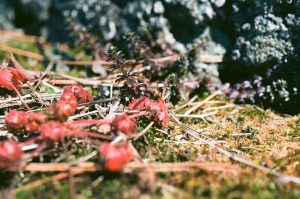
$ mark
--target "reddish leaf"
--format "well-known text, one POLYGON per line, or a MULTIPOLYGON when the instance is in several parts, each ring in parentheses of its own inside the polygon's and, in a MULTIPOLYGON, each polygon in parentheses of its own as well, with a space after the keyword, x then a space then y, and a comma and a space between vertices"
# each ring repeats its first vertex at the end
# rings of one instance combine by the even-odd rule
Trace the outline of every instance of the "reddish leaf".
POLYGON ((67 93, 71 93, 75 96, 78 103, 80 104, 86 102, 91 102, 92 100, 92 96, 88 93, 89 92, 85 90, 81 87, 77 85, 70 85, 72 86, 68 86, 64 89, 64 93, 63 94, 67 93))
POLYGON ((122 145, 113 145, 109 143, 106 142, 102 143, 100 150, 99 151, 99 152, 102 158, 104 159, 105 163, 105 167, 107 170, 114 171, 121 171, 125 164, 129 163, 133 158, 133 154, 128 144, 129 143, 126 143, 122 145))
POLYGON ((128 108, 131 110, 136 110, 140 111, 145 108, 145 102, 149 101, 150 99, 144 96, 138 99, 133 99, 131 103, 129 104, 128 108))
POLYGON ((8 90, 14 90, 17 94, 21 101, 28 110, 30 110, 30 108, 24 100, 22 99, 20 94, 18 90, 22 87, 23 83, 28 79, 25 74, 24 74, 19 70, 11 67, 8 67, 4 68, 0 68, 0 87, 4 88, 8 90))
POLYGON ((15 87, 12 80, 13 75, 10 70, 9 70, 6 68, 1 68, 0 71, 0 87, 4 88, 8 90, 14 90, 15 88, 15 87))
POLYGON ((162 128, 164 128, 168 126, 170 119, 166 106, 163 100, 160 98, 156 101, 143 96, 142 98, 132 100, 128 107, 131 110, 135 110, 140 111, 144 109, 150 113, 153 112, 155 113, 155 119, 159 121, 162 125, 162 128))
POLYGON ((7 67, 6 69, 10 71, 13 75, 12 77, 12 81, 14 85, 17 89, 20 89, 25 81, 29 80, 26 76, 26 75, 21 72, 21 71, 11 67, 7 67))
POLYGON ((170 121, 170 117, 168 113, 168 111, 166 107, 165 103, 160 97, 158 100, 158 104, 160 108, 159 112, 158 110, 157 112, 157 116, 159 121, 161 121, 162 125, 162 128, 166 128, 168 125, 170 121))

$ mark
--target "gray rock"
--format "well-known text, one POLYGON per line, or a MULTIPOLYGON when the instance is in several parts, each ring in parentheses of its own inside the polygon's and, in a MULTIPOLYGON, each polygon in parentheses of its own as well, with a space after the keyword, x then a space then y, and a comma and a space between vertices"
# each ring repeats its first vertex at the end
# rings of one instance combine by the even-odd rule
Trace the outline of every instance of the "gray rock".
MULTIPOLYGON (((112 43, 121 48, 127 44, 122 37, 129 31, 138 33, 142 38, 147 39, 150 34, 155 44, 163 46, 168 46, 181 53, 185 53, 193 46, 197 45, 205 40, 205 45, 201 49, 199 48, 197 57, 202 54, 225 55, 229 42, 225 34, 220 31, 214 24, 208 24, 213 20, 217 20, 219 12, 223 12, 222 7, 226 0, 216 0, 212 1, 206 0, 133 0, 129 1, 111 0, 81 0, 71 1, 52 0, 52 5, 50 14, 54 14, 50 18, 50 22, 48 26, 47 36, 53 40, 71 40, 67 37, 60 38, 64 29, 67 34, 68 20, 75 21, 77 30, 83 29, 92 34, 98 37, 103 47, 108 46, 107 44, 112 43)), ((195 71, 199 78, 204 76, 213 77, 213 79, 218 79, 218 64, 202 64, 194 63, 195 71)))
POLYGON ((241 65, 249 67, 249 69, 255 71, 257 67, 263 65, 267 67, 281 60, 283 56, 289 54, 299 47, 299 32, 300 14, 299 9, 300 7, 299 0, 294 1, 292 0, 232 0, 232 16, 234 27, 236 34, 236 39, 230 54, 230 59, 235 63, 230 66, 237 70, 241 70, 241 65))
POLYGON ((14 27, 13 22, 15 16, 13 6, 13 4, 11 0, 2 0, 0 4, 0 29, 12 29, 14 27))

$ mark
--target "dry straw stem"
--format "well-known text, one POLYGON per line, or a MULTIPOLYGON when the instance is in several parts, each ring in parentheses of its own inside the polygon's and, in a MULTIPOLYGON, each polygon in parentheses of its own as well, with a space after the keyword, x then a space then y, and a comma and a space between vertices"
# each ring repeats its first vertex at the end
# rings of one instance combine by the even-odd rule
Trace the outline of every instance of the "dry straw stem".
POLYGON ((219 112, 218 111, 214 111, 212 112, 206 113, 195 115, 188 115, 180 114, 176 114, 177 117, 188 118, 196 118, 203 119, 209 116, 215 115, 219 112))
POLYGON ((216 91, 206 98, 200 102, 198 103, 194 106, 185 112, 184 115, 188 115, 198 109, 202 106, 207 102, 214 98, 215 97, 221 94, 221 92, 222 91, 218 90, 216 91))
MULTIPOLYGON (((133 172, 133 170, 137 169, 150 168, 157 172, 178 172, 185 171, 196 168, 201 169, 207 171, 216 171, 233 172, 239 171, 240 167, 236 164, 223 163, 215 162, 192 162, 160 163, 148 163, 139 162, 127 164, 124 168, 124 172, 129 173, 133 172)), ((22 171, 35 172, 59 172, 68 171, 70 164, 66 163, 30 163, 24 167, 23 167, 22 171)), ((75 166, 71 167, 72 172, 77 172, 82 171, 91 172, 96 171, 103 170, 103 167, 99 164, 92 162, 81 162, 75 166)))
POLYGON ((134 140, 136 140, 140 138, 142 136, 147 133, 150 128, 154 125, 154 122, 153 121, 149 123, 145 129, 144 129, 139 133, 135 135, 134 136, 134 140))
POLYGON ((29 42, 33 43, 38 42, 43 44, 47 43, 46 42, 45 38, 41 37, 40 37, 29 35, 24 34, 24 32, 23 31, 19 31, 13 30, 15 31, 4 30, 0 30, 0 41, 13 40, 24 42, 29 42))
POLYGON ((29 51, 11 47, 4 44, 0 44, 0 50, 5 52, 9 52, 15 54, 23 56, 30 58, 35 59, 39 61, 43 61, 44 60, 44 56, 40 54, 29 51))
MULTIPOLYGON (((57 181, 62 180, 68 178, 70 174, 74 176, 87 172, 92 172, 96 171, 103 170, 102 166, 93 162, 83 162, 74 167, 70 167, 69 163, 30 163, 22 169, 25 171, 34 172, 61 172, 51 177, 46 179, 40 179, 25 185, 12 191, 14 194, 20 191, 28 189, 32 189, 42 185, 48 182, 57 181), (69 170, 70 168, 70 172, 65 172, 69 170)), ((146 164, 142 162, 137 163, 131 163, 125 166, 123 172, 128 173, 132 173, 138 169, 150 169, 155 172, 161 173, 170 172, 181 172, 188 171, 192 169, 200 169, 209 172, 215 172, 213 171, 222 172, 228 172, 235 173, 239 172, 240 168, 238 165, 234 164, 223 163, 213 162, 191 162, 169 163, 152 163, 146 164)))

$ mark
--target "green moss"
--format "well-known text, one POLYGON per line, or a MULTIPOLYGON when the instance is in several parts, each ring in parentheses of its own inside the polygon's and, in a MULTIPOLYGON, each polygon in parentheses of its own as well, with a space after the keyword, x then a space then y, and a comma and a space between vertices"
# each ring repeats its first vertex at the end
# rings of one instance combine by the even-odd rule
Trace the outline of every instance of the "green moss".
POLYGON ((267 113, 263 110, 260 109, 256 107, 249 107, 251 108, 247 108, 241 111, 238 118, 238 123, 242 123, 246 120, 244 119, 252 120, 250 119, 254 119, 256 118, 260 120, 258 121, 264 122, 268 117, 267 113))
POLYGON ((286 131, 282 134, 285 136, 287 136, 294 139, 296 138, 300 139, 300 120, 297 120, 295 123, 287 125, 292 129, 290 130, 286 131))
POLYGON ((39 198, 48 199, 64 199, 68 198, 69 194, 69 187, 68 183, 60 182, 61 181, 58 181, 54 182, 46 183, 45 185, 41 186, 38 187, 34 189, 24 190, 21 191, 16 194, 16 198, 19 199, 26 199, 30 198, 35 199, 39 198))
POLYGON ((277 198, 300 198, 300 193, 297 187, 291 188, 281 187, 267 178, 265 177, 259 177, 253 180, 253 176, 243 175, 242 178, 237 179, 232 176, 224 174, 225 178, 217 177, 216 173, 214 174, 206 174, 202 172, 187 172, 183 173, 179 173, 171 175, 163 175, 162 179, 164 179, 165 183, 170 184, 173 188, 173 192, 169 193, 174 197, 179 198, 228 198, 256 198, 260 199, 277 198))

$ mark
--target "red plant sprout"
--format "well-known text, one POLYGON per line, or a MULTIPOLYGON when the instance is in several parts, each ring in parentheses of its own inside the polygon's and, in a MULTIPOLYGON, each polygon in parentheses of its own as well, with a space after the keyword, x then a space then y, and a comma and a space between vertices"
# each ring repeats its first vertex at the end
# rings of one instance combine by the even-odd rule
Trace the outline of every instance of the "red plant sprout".
POLYGON ((74 128, 67 123, 63 123, 55 121, 48 121, 40 126, 38 132, 39 130, 40 135, 36 137, 30 139, 22 143, 21 145, 24 146, 29 145, 27 144, 39 143, 39 147, 34 151, 33 151, 31 155, 32 157, 37 155, 43 150, 50 144, 54 142, 60 141, 66 137, 74 137, 83 138, 85 139, 92 144, 99 146, 100 142, 96 140, 90 139, 93 138, 97 138, 107 140, 112 140, 112 138, 108 136, 99 134, 97 133, 86 131, 81 131, 74 128))
POLYGON ((57 119, 60 121, 64 121, 70 116, 74 115, 77 109, 79 103, 90 102, 92 101, 92 96, 85 90, 81 87, 76 85, 71 85, 73 86, 68 86, 65 88, 63 93, 60 98, 57 102, 56 104, 50 106, 46 112, 48 116, 52 119, 57 119))
POLYGON ((40 126, 39 131, 41 134, 41 138, 46 139, 48 139, 55 142, 56 141, 58 141, 64 137, 66 133, 66 126, 59 122, 54 121, 50 121, 40 126))
POLYGON ((155 101, 144 96, 138 99, 133 99, 129 106, 128 105, 129 110, 135 110, 140 111, 144 109, 148 112, 154 112, 155 114, 155 119, 159 121, 161 123, 162 127, 162 128, 166 128, 168 126, 170 119, 166 106, 164 101, 160 98, 156 101, 155 101))
POLYGON ((51 119, 56 120, 63 121, 67 120, 68 117, 74 115, 77 109, 78 105, 76 98, 73 94, 69 93, 64 93, 60 98, 55 104, 50 105, 46 111, 45 112, 47 116, 51 119))
POLYGON ((101 146, 99 152, 104 161, 104 165, 107 170, 115 172, 117 171, 121 171, 126 164, 133 160, 133 153, 130 148, 128 143, 127 143, 120 145, 113 145, 107 142, 105 142, 101 144, 101 146))
POLYGON ((6 115, 5 120, 6 126, 7 126, 9 130, 17 131, 18 132, 24 130, 28 131, 33 132, 37 131, 40 125, 46 121, 46 116, 41 113, 37 112, 33 112, 27 113, 23 111, 13 110, 12 110, 6 115))
POLYGON ((16 142, 12 141, 3 141, 1 142, 0 143, 0 168, 12 169, 16 167, 18 165, 16 165, 23 155, 24 154, 16 142))
POLYGON ((129 136, 133 135, 133 134, 137 128, 137 126, 134 118, 129 116, 125 113, 118 115, 116 115, 111 124, 116 130, 124 133, 129 136))
POLYGON ((56 110, 56 115, 58 118, 59 119, 63 120, 63 119, 68 117, 74 115, 77 109, 78 105, 78 103, 75 96, 73 94, 69 93, 64 93, 59 100, 55 105, 54 107, 56 110))
POLYGON ((87 102, 92 102, 93 98, 92 97, 88 92, 88 91, 85 90, 81 87, 77 85, 69 85, 71 86, 67 86, 64 90, 63 95, 67 93, 71 93, 75 96, 77 101, 79 104, 87 102))
POLYGON ((5 120, 6 125, 8 128, 9 129, 15 131, 21 131, 25 129, 25 125, 28 121, 27 122, 26 112, 20 111, 13 109, 15 110, 12 110, 6 115, 5 120))
POLYGON ((9 90, 14 90, 19 98, 20 100, 27 109, 30 110, 30 108, 27 103, 23 100, 20 93, 19 92, 19 88, 20 90, 22 86, 25 81, 29 80, 27 76, 22 72, 19 70, 12 67, 6 67, 4 68, 0 68, 0 87, 9 90))

